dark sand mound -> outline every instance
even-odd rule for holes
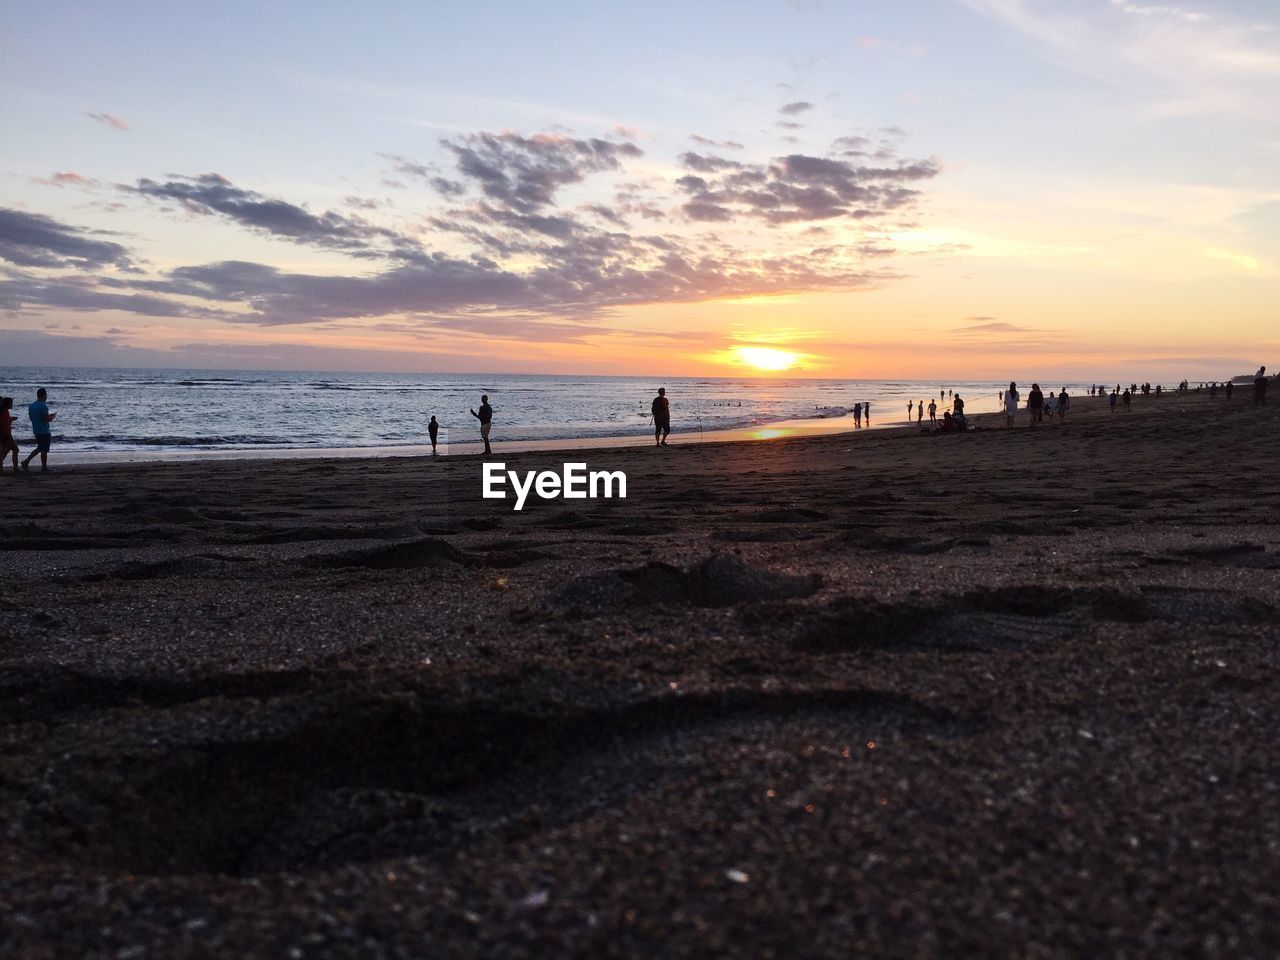
[[[731,555],[715,554],[688,569],[657,562],[640,567],[610,571],[576,578],[550,598],[551,606],[589,612],[634,605],[683,605],[705,607],[725,606],[747,602],[808,597],[820,589],[823,580],[817,575],[791,575],[753,567]]]

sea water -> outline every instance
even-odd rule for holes
[[[469,413],[486,393],[494,410],[494,436],[506,441],[550,441],[642,435],[649,432],[650,404],[658,387],[666,387],[675,432],[707,432],[766,425],[786,420],[847,419],[855,403],[870,402],[873,426],[905,424],[908,401],[939,399],[939,390],[951,389],[965,397],[969,413],[996,409],[998,392],[1008,384],[980,382],[939,383],[783,378],[690,378],[518,375],[339,373],[28,367],[0,369],[0,394],[14,397],[15,436],[20,444],[31,436],[25,410],[40,385],[48,389],[56,448],[59,453],[131,453],[161,457],[177,451],[276,451],[417,446],[427,442],[427,422],[434,414],[441,426],[441,439],[475,439],[476,422]],[[950,407],[950,398],[939,402],[939,412]]]

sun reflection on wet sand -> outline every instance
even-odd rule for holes
[[[795,431],[789,428],[763,428],[749,432],[751,437],[762,440],[773,439],[793,435]]]

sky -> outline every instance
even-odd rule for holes
[[[954,379],[1219,379],[1280,363],[1280,10],[1273,0],[1155,3],[1122,0],[761,0],[628,4],[576,2],[151,3],[0,2],[0,364],[460,372]]]

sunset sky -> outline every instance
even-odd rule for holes
[[[576,3],[39,3],[0,1],[0,363],[357,370],[948,378],[1221,378],[1280,361],[1280,13],[1274,0],[1156,4],[1116,0],[983,0]]]

